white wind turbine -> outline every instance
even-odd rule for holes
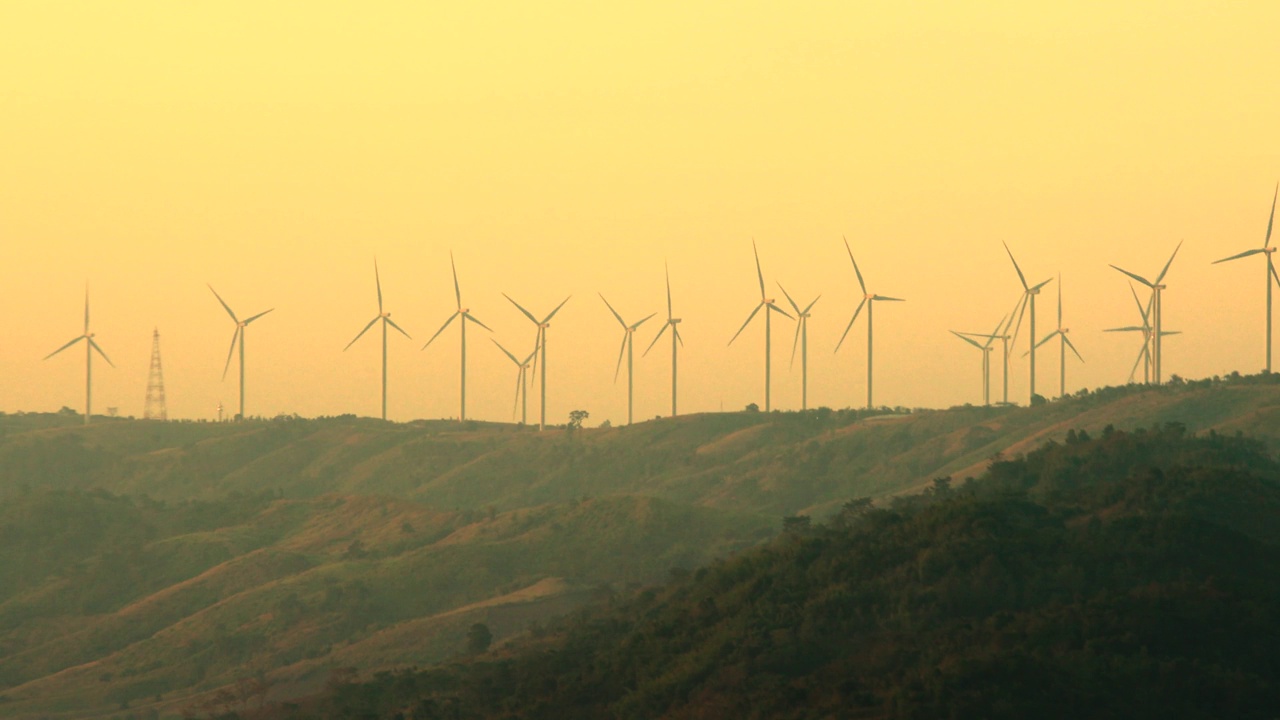
[[[862,275],[846,239],[844,240],[848,254],[855,270],[855,273],[864,297],[857,307],[835,349],[837,353],[865,305],[868,315],[867,324],[867,409],[873,408],[873,314],[874,302],[882,301],[903,302],[902,298],[891,297],[868,293]]]
[[[1139,299],[1131,281],[1130,288],[1134,301],[1142,321],[1142,325],[1106,329],[1104,332],[1138,332],[1142,334],[1143,343],[1128,377],[1128,382],[1133,383],[1138,366],[1142,363],[1144,370],[1144,384],[1150,383],[1152,372],[1152,359],[1153,329],[1150,322],[1151,308],[1153,297],[1149,299],[1148,303],[1145,307]],[[1161,330],[1162,336],[1179,335],[1181,331],[1171,331]]]
[[[1261,253],[1265,254],[1267,262],[1266,285],[1266,322],[1265,339],[1266,347],[1265,356],[1266,360],[1265,367],[1266,373],[1271,374],[1272,367],[1272,281],[1280,282],[1280,278],[1274,266],[1273,256],[1277,248],[1268,246],[1272,231],[1277,198],[1280,194],[1280,184],[1278,184],[1274,196],[1263,245],[1261,248],[1254,248],[1214,262],[1216,264],[1225,262]]]
[[[801,349],[802,371],[802,410],[807,410],[807,326],[811,308],[820,299],[821,295],[817,296],[802,310],[779,282],[778,284],[797,316],[797,328],[795,337],[793,341],[793,350],[790,363],[794,365],[796,349],[798,343]]]
[[[1129,271],[1112,264],[1112,268],[1145,285],[1152,290],[1149,314],[1152,324],[1152,348],[1151,352],[1152,372],[1156,384],[1162,384],[1162,338],[1164,334],[1162,330],[1162,292],[1166,287],[1162,282],[1182,244],[1181,240],[1164,267],[1154,281],[1150,281]]]
[[[952,330],[952,334],[978,349],[982,352],[982,376],[983,398],[984,405],[990,405],[990,354],[993,349],[992,345],[996,339],[1002,339],[1007,347],[1008,335],[999,335],[1001,326],[1006,323],[1003,317],[991,334],[970,333],[960,332]],[[975,342],[974,337],[987,339],[985,343]],[[1007,348],[1006,349],[1006,371],[1007,369]],[[1005,387],[1007,399],[1007,381]]]
[[[427,342],[421,349],[425,350],[456,318],[461,318],[460,322],[461,340],[460,345],[461,349],[460,408],[459,422],[466,421],[466,326],[469,321],[491,332],[490,328],[471,314],[469,309],[462,305],[458,280],[452,252],[450,252],[451,268],[453,272],[453,279],[457,304],[456,310]]]
[[[623,356],[627,356],[628,370],[628,414],[627,425],[633,424],[633,341],[635,332],[641,324],[653,317],[656,313],[651,314],[633,324],[628,325],[619,314],[604,297],[602,293],[598,293],[610,311],[620,324],[624,333],[615,371],[615,384],[619,373]]]
[[[765,412],[769,412],[771,408],[771,320],[770,311],[778,313],[790,319],[794,319],[783,310],[775,305],[774,299],[766,296],[764,282],[756,247],[753,239],[752,243],[761,294],[761,299],[740,328],[727,344],[731,345],[761,309],[766,308],[765,317]]]
[[[387,325],[393,327],[407,338],[411,338],[408,333],[390,319],[390,312],[384,311],[380,279],[377,263],[375,258],[375,278],[377,290],[378,313],[344,349],[344,352],[363,336],[367,331],[380,321],[382,322],[382,379],[381,402],[381,416],[384,421],[387,417]]]
[[[504,293],[504,296],[532,322],[537,326],[537,330],[535,342],[540,351],[541,366],[540,383],[540,416],[539,431],[545,428],[546,412],[546,332],[552,319],[570,298],[570,296],[563,301],[544,318],[540,321],[528,311]],[[535,357],[534,365],[536,370],[539,360]]]
[[[92,353],[95,351],[114,368],[114,364],[94,340],[95,334],[89,330],[90,318],[88,286],[86,282],[84,324],[82,335],[76,337],[48,355],[43,360],[47,360],[81,341],[86,341],[86,382],[85,389],[86,395],[84,421],[87,426],[90,422],[91,408]]]
[[[530,364],[537,355],[540,346],[536,346],[533,350],[523,361],[519,360],[515,356],[499,343],[491,338],[494,343],[518,368],[516,383],[515,400],[513,407],[513,419],[518,406],[521,412],[521,425],[527,425],[527,372]]]
[[[1013,336],[1015,345],[1017,333],[1020,329],[1023,316],[1029,305],[1030,313],[1029,343],[1031,347],[1029,351],[1030,363],[1029,402],[1035,397],[1036,365],[1035,341],[1036,315],[1035,302],[1040,290],[1052,280],[1051,278],[1033,286],[1028,286],[1026,279],[1006,243],[1004,246],[1014,266],[1024,291],[1016,311],[1017,319],[1013,324]]]
[[[224,368],[222,379],[225,380],[233,356],[238,343],[240,349],[239,358],[239,413],[237,419],[246,420],[245,409],[245,329],[252,322],[273,311],[274,308],[262,312],[241,321],[211,285],[207,285],[236,325]]]
[[[1060,338],[1060,397],[1065,397],[1065,366],[1066,358],[1065,351],[1068,346],[1083,364],[1084,360],[1068,336],[1069,328],[1063,327],[1062,288],[1061,277],[1059,276],[1057,315],[1057,328],[1035,344],[1033,349],[1041,346],[1056,336]]]
[[[677,413],[677,372],[678,368],[677,357],[677,343],[682,347],[683,343],[677,327],[682,319],[673,317],[669,272],[669,268],[666,268],[666,281],[668,312],[667,319],[662,328],[642,355],[646,356],[669,327],[673,333],[672,342],[672,383],[671,414],[674,418]]]

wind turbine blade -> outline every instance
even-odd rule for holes
[[[671,291],[669,277],[669,267],[664,261],[664,268],[666,280],[666,286],[668,306],[668,320],[672,319],[673,313]]]
[[[228,373],[230,364],[232,360],[237,342],[240,338],[242,327],[237,325],[233,333],[233,338],[230,345],[228,354],[224,368],[224,372],[222,378],[224,381]]]
[[[757,270],[759,283],[762,299],[765,297],[765,289],[761,267],[758,255],[758,251],[754,239],[752,240],[753,248],[753,253],[755,258],[755,262]]]
[[[838,352],[844,340],[848,334],[867,301],[865,296],[856,309],[843,334],[838,342],[834,352]]]
[[[673,326],[673,332],[674,336],[681,347],[683,347],[683,341],[681,336],[677,327]]]
[[[629,334],[624,333],[616,365],[614,383],[616,384],[620,371],[621,363],[625,353],[627,341]]]
[[[1144,326],[1128,326],[1116,328],[1104,329],[1103,332],[1143,332],[1150,329]]]
[[[375,276],[377,291],[378,306],[380,315],[383,311],[383,298],[380,283],[380,274],[378,268],[377,262],[375,257]]]
[[[1007,243],[1003,243],[1008,255],[1010,258],[1014,266],[1024,290],[1029,290],[1025,277],[1017,263],[1008,246]]]
[[[542,347],[540,343],[538,343],[530,354],[530,355],[526,357],[522,364],[523,365],[527,365],[531,360],[535,360],[538,352]]]
[[[1045,344],[1054,337],[1061,334],[1061,330],[1055,330],[1047,335],[1041,340],[1033,346],[1037,349]]]
[[[985,350],[985,346],[978,343],[974,340],[964,334],[951,330],[952,334],[969,344],[981,350]]]
[[[1181,247],[1182,241],[1180,241],[1164,267],[1155,280],[1155,284],[1159,284],[1163,280],[1173,261]]]
[[[1062,325],[1063,310],[1062,305],[1062,287],[1061,278],[1059,274],[1059,285],[1057,289],[1057,324],[1060,329]]]
[[[1163,336],[1182,334],[1182,331],[1161,331],[1160,335]]]
[[[787,292],[780,282],[777,283],[784,295],[797,314],[798,315],[802,313],[799,307]]]
[[[344,348],[344,352],[348,349],[379,320],[383,316],[378,315],[366,325],[354,339]],[[224,376],[225,378],[225,371]]]
[[[610,311],[624,329],[627,328],[627,325],[623,319],[611,305],[603,295],[602,293],[598,293]]]
[[[424,350],[450,325],[455,318],[463,314],[460,312],[454,312],[446,321],[430,338],[421,349]]]
[[[89,291],[88,284],[86,281],[85,300],[84,325],[84,334],[87,336],[89,332],[90,317],[89,296]]]
[[[559,311],[568,301],[572,296],[568,296],[549,314],[543,322],[548,323]]]
[[[1061,337],[1066,344],[1080,360],[1082,363],[1085,362],[1082,356],[1069,338],[1065,334]]]
[[[114,364],[101,348],[97,344],[91,337],[88,341],[92,349],[98,352],[98,353],[110,366],[114,368]]]
[[[803,314],[808,314],[811,309],[821,297],[821,293],[819,296],[815,297],[815,299],[803,310]]]
[[[642,354],[642,357],[647,356],[648,352],[655,346],[657,342],[663,335],[668,328],[673,326],[669,323],[664,323],[661,329],[650,344]]]
[[[1279,286],[1280,284],[1280,273],[1278,275],[1275,267],[1273,263],[1269,263],[1269,265],[1272,276],[1276,281]]]
[[[255,315],[245,320],[243,324],[247,325],[267,314],[273,311],[274,308],[268,310],[261,313]]]
[[[1051,278],[1038,284],[1030,288],[1029,291],[1034,291],[1038,290],[1054,280]]]
[[[494,339],[491,338],[491,341],[514,363],[518,366],[521,364],[514,355]]]
[[[782,309],[774,304],[769,303],[766,304],[768,309],[776,312],[794,321],[796,319],[787,313]]]
[[[762,307],[766,307],[766,303],[762,302],[755,307],[741,327],[734,335],[729,342],[728,345],[732,345],[734,341],[747,326],[756,315]]]
[[[385,322],[403,334],[407,338],[412,339],[410,335],[392,320],[388,317],[384,317]]]
[[[1017,313],[1017,318],[1013,328],[1013,334],[1010,340],[1009,347],[1011,348],[1015,346],[1026,310],[1029,304],[1030,295],[1024,293],[1023,299],[1018,308]]]
[[[1144,278],[1117,266],[1111,263],[1110,267],[1149,287],[1153,288],[1154,284],[1148,281]]]
[[[539,324],[538,320],[527,310],[520,305],[509,296],[503,293],[503,296],[507,299],[522,313],[532,322],[536,325]]]
[[[901,298],[892,297],[876,295],[871,298],[874,301],[884,301],[905,302],[905,299]]]
[[[453,280],[455,287],[455,295],[458,307],[461,308],[460,287],[458,281],[456,270],[456,266],[451,250],[450,252],[451,268],[452,270]]]
[[[1129,383],[1133,382],[1136,374],[1136,370],[1143,361],[1145,356],[1147,355],[1147,344],[1144,342],[1142,347],[1138,353],[1128,378]]]
[[[996,334],[1000,332],[1000,327],[1006,322],[1005,318],[1002,318],[993,331],[987,338],[987,342],[983,345],[984,349],[992,346],[994,342],[999,336]]]
[[[513,421],[515,418],[518,410],[521,390],[525,370],[522,366],[517,373],[512,415]]]
[[[1148,324],[1149,320],[1148,315],[1148,308],[1142,304],[1137,295],[1136,290],[1131,281],[1129,284],[1133,298],[1142,318],[1144,327]]]
[[[43,358],[45,360],[47,360],[70,347],[78,342],[87,338],[85,334],[72,340],[67,343]]]
[[[232,310],[212,287],[210,284],[207,284],[224,309],[234,321],[238,323],[238,319]]]
[[[864,281],[859,268],[853,256],[849,245],[847,241],[847,237],[842,236],[847,252],[854,267],[857,278],[861,289],[864,295],[868,294],[865,285]]]
[[[1273,196],[1273,203],[1270,214],[1268,223],[1266,236],[1263,247],[1267,247],[1271,236],[1275,212],[1277,197],[1280,197],[1280,183],[1277,183],[1276,190]]]
[[[796,330],[793,342],[793,347],[789,367],[791,369],[794,365],[795,354],[802,329],[803,321],[803,317],[801,321],[796,323]]]
[[[1259,248],[1255,248],[1218,260],[1214,261],[1210,264],[1217,264],[1257,254],[1265,252],[1265,249]]]
[[[475,317],[468,312],[462,314],[464,319],[464,320],[472,322],[489,331],[494,332],[491,328]]]
[[[637,329],[642,324],[656,315],[656,313],[651,313],[651,314],[643,318],[630,326],[629,325],[629,329],[633,331]]]

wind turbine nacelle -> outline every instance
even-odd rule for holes
[[[670,324],[679,324],[682,320],[679,318],[672,318],[667,322]]]

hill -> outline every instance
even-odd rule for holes
[[[62,415],[0,415],[0,717],[105,717],[127,705],[171,712],[252,678],[276,700],[318,689],[336,668],[355,667],[366,673],[442,661],[461,653],[469,626],[484,622],[500,642],[596,598],[676,575],[764,541],[786,523],[836,516],[851,498],[898,496],[932,488],[936,478],[979,476],[992,461],[1085,431],[1179,423],[1193,431],[1246,432],[1270,448],[1280,447],[1280,384],[1268,376],[1142,387],[1112,388],[1031,407],[963,407],[942,411],[830,411],[696,415],[613,428],[535,430],[510,425],[435,421],[396,424],[355,417],[258,420],[237,424],[105,420],[87,428]]]
[[[1280,468],[1257,442],[1214,435],[1189,439],[1180,425],[1149,432],[1109,432],[1099,440],[1081,436],[994,464],[982,478],[954,487],[940,480],[927,493],[879,508],[852,502],[824,528],[792,523],[791,531],[766,546],[701,569],[687,580],[583,611],[546,637],[513,644],[483,659],[426,671],[382,674],[367,683],[337,682],[321,698],[246,716],[345,718],[835,718],[1272,718],[1280,704],[1280,608]]]

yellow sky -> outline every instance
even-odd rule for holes
[[[614,3],[11,2],[0,5],[0,290],[0,411],[82,408],[83,354],[40,359],[79,332],[83,282],[91,282],[97,338],[119,367],[95,372],[95,407],[141,415],[153,327],[160,327],[171,416],[207,417],[236,398],[235,373],[219,381],[233,327],[204,284],[210,282],[242,315],[277,308],[248,331],[249,413],[378,413],[378,339],[341,349],[376,312],[372,262],[378,256],[388,308],[415,339],[391,338],[391,416],[395,419],[457,415],[457,336],[453,329],[424,352],[418,350],[454,308],[447,253],[455,251],[466,302],[509,348],[531,346],[532,327],[499,293],[506,292],[539,314],[572,293],[550,332],[549,418],[561,423],[572,408],[590,410],[592,422],[625,418],[625,381],[612,385],[620,331],[596,293],[602,291],[628,320],[663,310],[663,261],[668,260],[682,333],[681,410],[737,409],[762,399],[762,327],[725,346],[758,298],[750,241],[758,242],[767,282],[782,281],[798,301],[822,293],[810,327],[810,405],[861,405],[865,396],[865,331],[860,323],[837,356],[831,352],[860,296],[840,238],[847,235],[872,291],[909,299],[876,309],[876,402],[938,407],[980,399],[978,354],[945,331],[990,329],[1012,305],[1020,288],[1000,242],[1006,241],[1036,281],[1062,272],[1071,336],[1088,363],[1068,366],[1068,389],[1123,383],[1138,347],[1136,338],[1099,332],[1137,320],[1125,281],[1107,263],[1154,275],[1180,239],[1187,241],[1168,276],[1166,327],[1185,331],[1165,345],[1165,372],[1195,377],[1263,367],[1263,264],[1257,257],[1211,268],[1210,261],[1260,244],[1280,160],[1277,150],[1280,4],[1066,3],[735,3],[687,1],[616,7]],[[508,420],[515,370],[481,333],[470,333],[469,416]],[[637,362],[637,418],[667,412],[670,356],[656,353]],[[774,407],[799,407],[799,370],[788,371],[792,327],[775,322]],[[1057,350],[1041,356],[1039,390],[1057,393]],[[1053,328],[1053,285],[1040,305],[1040,335]],[[1010,393],[1025,402],[1026,366],[1019,357]],[[659,327],[654,319],[639,334],[645,346]]]

